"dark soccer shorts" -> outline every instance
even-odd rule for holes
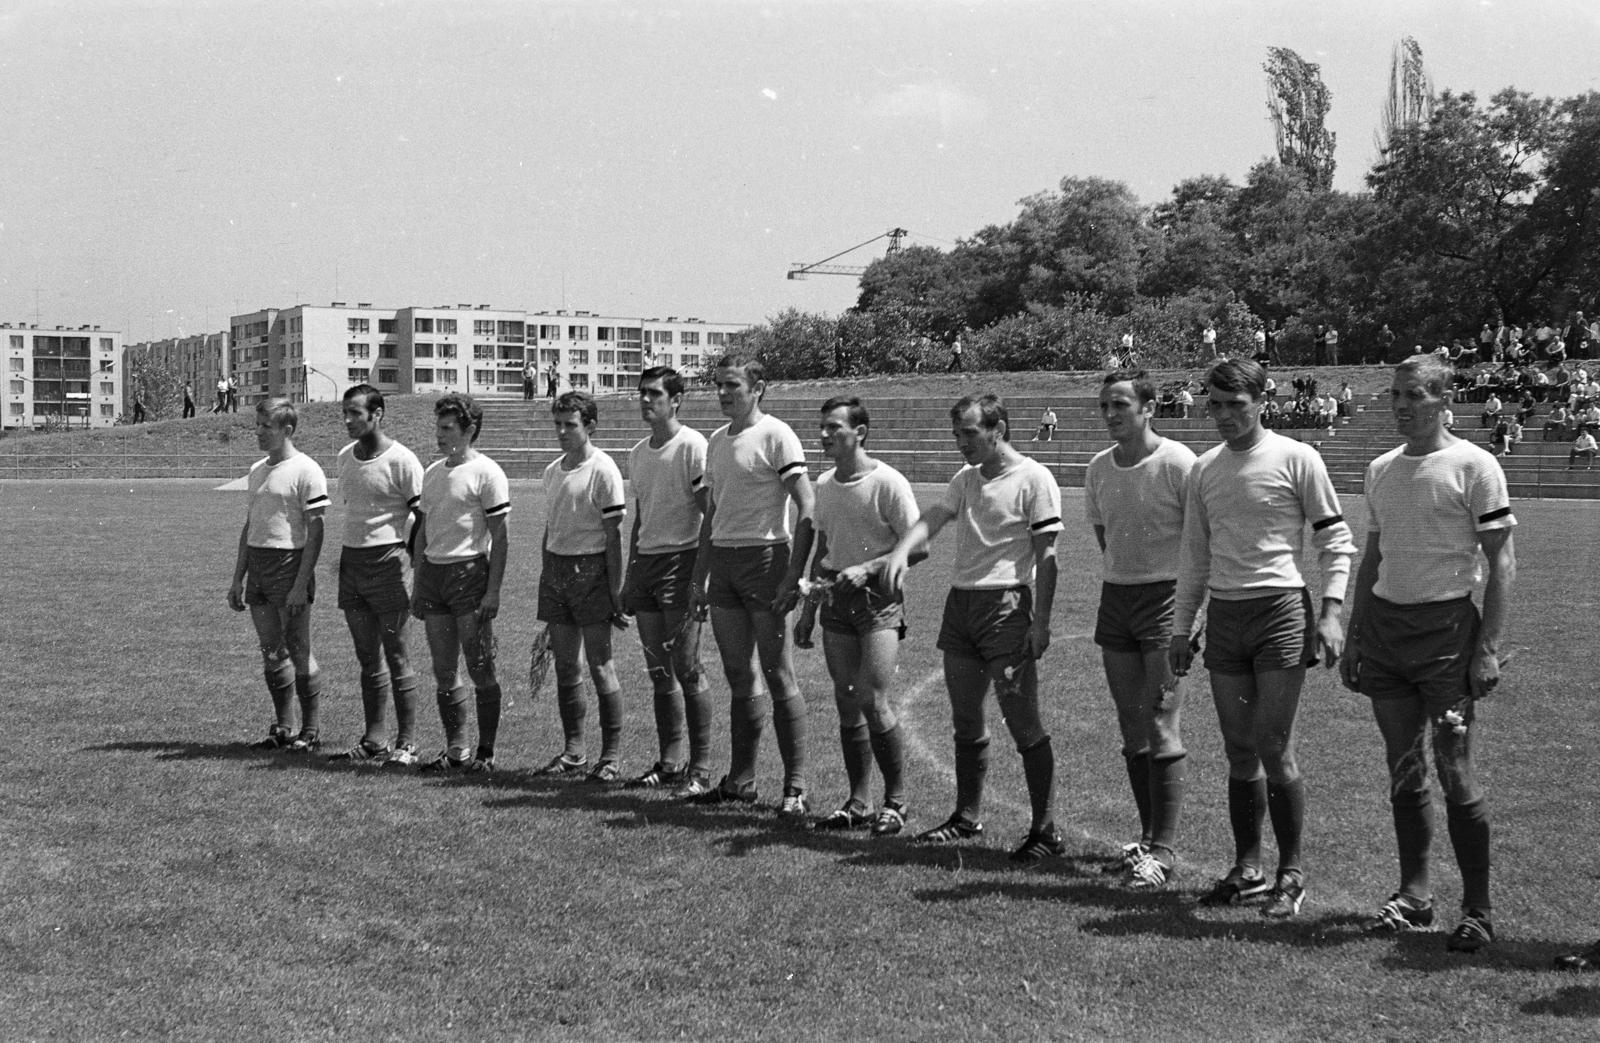
[[[615,611],[611,595],[605,552],[582,555],[545,554],[538,589],[537,619],[542,622],[584,627],[609,621]]]
[[[1206,668],[1214,673],[1242,676],[1266,671],[1287,670],[1316,664],[1315,620],[1308,591],[1301,589],[1235,601],[1210,598],[1205,640],[1204,660]]]
[[[481,556],[463,561],[443,564],[428,561],[425,556],[416,571],[415,582],[415,601],[423,615],[446,615],[459,616],[476,611],[486,593],[489,565],[487,556]]]
[[[1010,588],[977,590],[953,588],[948,592],[936,645],[940,650],[955,656],[989,662],[1000,660],[1015,660],[1023,654],[1023,646],[1032,625],[1032,590],[1025,585]]]
[[[630,566],[630,593],[625,605],[626,612],[634,613],[646,612],[660,613],[672,610],[686,611],[690,607],[693,575],[698,555],[697,547],[686,550],[656,554],[639,554]]]
[[[713,547],[709,571],[709,604],[717,608],[735,608],[750,611],[770,612],[779,587],[789,567],[791,550],[789,542],[748,547]]]
[[[1093,641],[1109,652],[1138,653],[1167,650],[1173,632],[1175,581],[1158,581],[1144,584],[1123,584],[1103,583]]]
[[[244,596],[246,605],[267,605],[284,606],[298,574],[303,556],[303,549],[287,549],[248,547],[246,560],[247,572]],[[315,575],[307,581],[307,604],[313,602],[315,595]]]
[[[339,563],[338,607],[342,610],[364,611],[384,615],[408,611],[411,599],[405,584],[406,556],[403,543],[369,547],[342,547]]]
[[[884,594],[874,579],[858,589],[846,591],[834,590],[818,611],[818,620],[823,630],[844,635],[858,636],[878,630],[896,630],[899,639],[904,640],[906,629],[902,593]],[[825,569],[822,574],[827,579],[834,579],[838,573]]]
[[[1373,699],[1422,698],[1429,713],[1436,717],[1457,706],[1470,692],[1469,671],[1480,625],[1479,611],[1469,597],[1414,605],[1395,604],[1373,595],[1362,621],[1359,691]]]

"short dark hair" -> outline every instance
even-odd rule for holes
[[[1245,392],[1251,395],[1252,399],[1259,399],[1264,395],[1266,374],[1262,366],[1251,359],[1221,359],[1210,368],[1204,382],[1221,390],[1234,393]]]
[[[841,407],[847,408],[850,426],[871,426],[868,412],[858,397],[854,396],[841,395],[829,398],[820,407],[820,413],[825,415]]]
[[[578,413],[585,426],[598,422],[598,406],[593,396],[583,390],[571,390],[560,395],[552,402],[551,409],[552,416],[567,413]]]
[[[951,407],[950,416],[953,423],[958,422],[967,410],[975,406],[979,409],[981,426],[990,429],[997,428],[1002,422],[1007,426],[1002,436],[1008,442],[1010,438],[1009,414],[1002,398],[994,393],[986,393],[978,396],[968,395],[960,399]]]
[[[362,383],[351,387],[342,396],[343,402],[348,402],[355,398],[360,397],[364,399],[364,407],[369,411],[383,409],[385,404],[382,394],[378,389],[367,383]]]
[[[659,380],[664,391],[671,397],[677,397],[682,395],[684,391],[684,384],[681,376],[674,368],[667,366],[656,366],[644,370],[639,376],[637,384],[642,385],[647,382]]]
[[[457,428],[465,432],[470,431],[470,441],[475,443],[481,430],[483,415],[482,407],[468,394],[457,392],[449,392],[435,402],[434,410],[436,417],[450,416],[455,419]]]
[[[753,384],[764,380],[764,367],[760,360],[753,354],[745,352],[730,352],[718,358],[714,365],[713,369],[733,368],[738,367],[744,370],[746,378]]]
[[[1158,396],[1156,385],[1145,370],[1141,369],[1119,369],[1109,372],[1103,377],[1102,388],[1118,383],[1127,382],[1131,384],[1141,405],[1155,401]]]

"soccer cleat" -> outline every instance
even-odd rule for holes
[[[317,733],[303,730],[284,748],[290,753],[309,753],[319,749],[322,745]]]
[[[1103,866],[1101,872],[1105,875],[1126,875],[1138,861],[1140,857],[1148,853],[1148,846],[1141,841],[1123,845],[1118,854],[1114,859]]]
[[[676,782],[682,774],[679,770],[663,762],[658,763],[643,774],[627,781],[624,788],[631,789],[656,788]]]
[[[1065,840],[1052,822],[1042,829],[1031,831],[1024,839],[1009,855],[1009,860],[1016,863],[1028,863],[1037,862],[1049,857],[1064,855],[1066,849]]]
[[[686,799],[688,803],[701,806],[712,806],[728,803],[750,804],[757,800],[757,791],[753,785],[748,785],[742,788],[733,787],[729,778],[726,776],[714,787],[707,788],[704,792],[688,795]]]
[[[585,782],[600,784],[608,784],[616,782],[621,776],[620,767],[616,761],[608,759],[603,759],[598,761],[585,777]]]
[[[813,829],[820,831],[846,831],[867,827],[872,821],[872,817],[867,807],[852,799],[828,815],[817,820],[813,825]]]
[[[1474,954],[1491,945],[1495,941],[1492,925],[1487,915],[1475,910],[1465,910],[1461,920],[1447,940],[1446,947],[1448,951],[1469,954]]]
[[[398,746],[390,753],[384,763],[384,768],[395,767],[401,768],[414,767],[418,761],[417,746],[413,743],[406,743]]]
[[[250,749],[268,751],[284,749],[290,746],[293,741],[293,737],[288,728],[280,725],[275,725],[270,728],[267,736],[262,739],[246,743],[246,747]]]
[[[465,773],[483,775],[492,774],[495,770],[495,763],[493,758],[474,757],[462,766],[461,770]]]
[[[568,776],[583,772],[589,767],[587,756],[571,756],[563,752],[543,766],[534,770],[532,774],[536,776],[547,777]]]
[[[803,790],[795,787],[786,787],[777,811],[778,817],[785,819],[802,819],[809,813],[809,804]]]
[[[871,836],[878,837],[898,835],[904,829],[908,812],[904,804],[886,802],[880,809],[871,827]]]
[[[1300,873],[1291,872],[1278,874],[1275,885],[1267,894],[1266,902],[1261,911],[1262,916],[1271,919],[1288,919],[1297,915],[1305,898],[1305,891]]]
[[[1431,901],[1419,904],[1411,898],[1396,892],[1381,908],[1365,928],[1368,933],[1381,934],[1395,934],[1418,930],[1426,930],[1432,927],[1435,917],[1434,907]]]
[[[469,762],[467,758],[455,758],[451,756],[448,749],[442,751],[432,760],[419,764],[417,768],[418,773],[441,775],[447,775],[461,770],[467,766]]]
[[[1580,972],[1600,970],[1600,941],[1596,941],[1593,945],[1582,951],[1558,956],[1554,962],[1555,969],[1560,970]]]
[[[1162,889],[1167,885],[1173,869],[1146,851],[1128,870],[1123,883],[1128,889],[1138,891],[1150,891]]]
[[[672,797],[679,799],[691,799],[712,792],[713,788],[708,776],[702,773],[692,772],[686,772],[680,785],[672,791]]]
[[[1213,907],[1237,905],[1250,898],[1266,893],[1271,886],[1263,874],[1258,870],[1252,873],[1239,866],[1235,866],[1206,893],[1197,900],[1201,906]]]
[[[919,834],[914,839],[915,843],[932,844],[948,844],[981,836],[984,828],[981,823],[969,820],[956,813],[941,824]]]
[[[393,751],[388,743],[372,744],[366,739],[362,739],[349,750],[332,753],[327,756],[328,761],[351,762],[358,763],[379,761],[390,757]]]

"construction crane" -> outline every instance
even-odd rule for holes
[[[880,235],[816,262],[810,264],[792,263],[786,277],[790,280],[803,279],[812,274],[842,275],[857,276],[864,274],[867,266],[830,264],[831,261],[882,239],[889,239],[886,256],[891,256],[900,250],[901,241],[908,233],[905,229],[896,227]]]

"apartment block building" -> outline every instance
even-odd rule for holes
[[[113,425],[121,413],[124,400],[120,375],[121,333],[94,326],[39,328],[36,324],[0,323],[0,344],[4,344],[6,388],[4,412],[0,419],[5,428],[44,427],[59,424],[71,427],[100,427]]]
[[[228,334],[220,332],[129,344],[122,351],[121,382],[123,401],[132,402],[140,371],[145,368],[163,370],[192,385],[194,398],[199,410],[206,411],[216,402],[216,388],[218,381],[229,376],[228,355]]]

